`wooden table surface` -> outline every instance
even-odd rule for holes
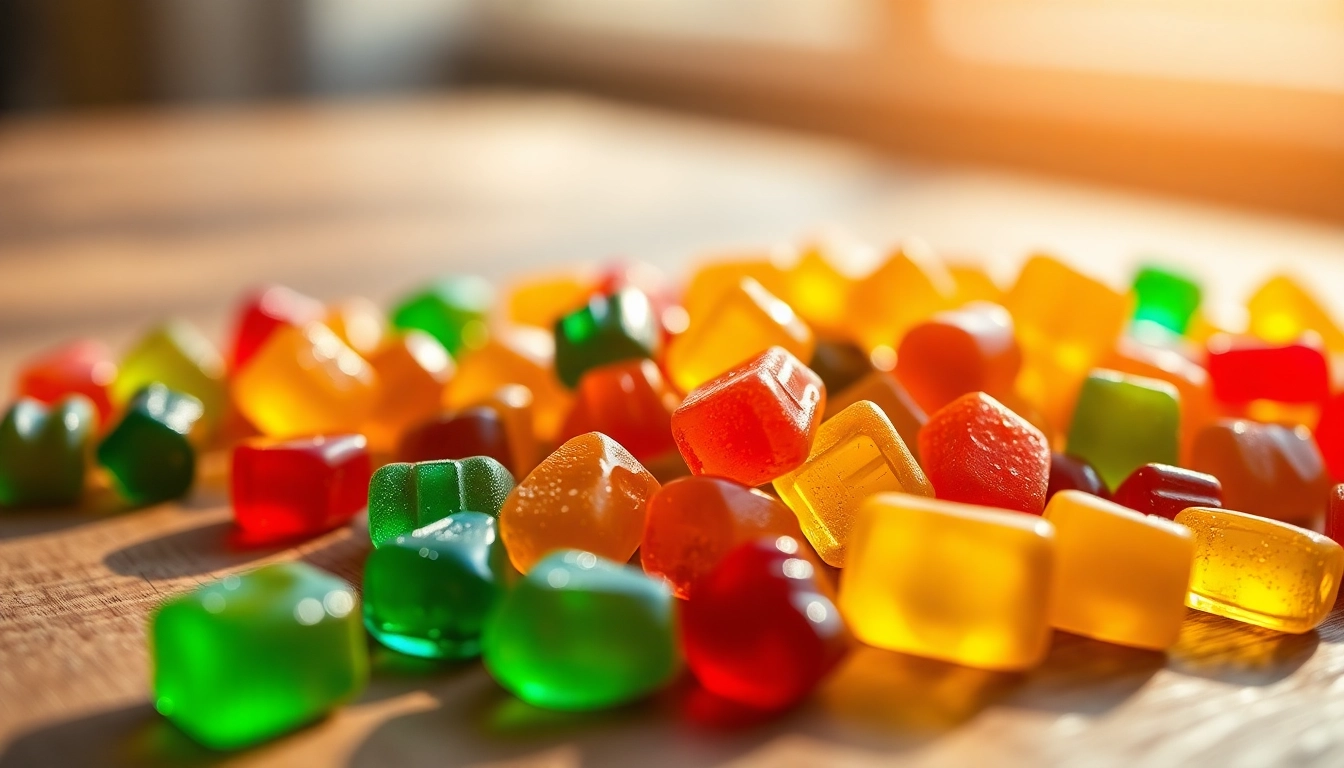
[[[68,336],[95,335],[123,347],[156,318],[184,315],[221,339],[238,292],[263,280],[280,281],[328,300],[359,293],[384,301],[441,272],[472,271],[497,279],[540,267],[625,254],[683,271],[691,257],[772,243],[838,224],[880,246],[915,233],[958,255],[980,257],[1005,279],[1030,248],[1047,247],[1120,284],[1145,254],[1205,273],[1216,315],[1232,323],[1245,292],[1273,268],[1309,273],[1323,295],[1344,287],[1344,228],[974,169],[927,166],[817,139],[560,95],[493,92],[430,100],[0,122],[0,380],[12,382],[21,359]],[[1060,635],[1045,666],[1021,676],[989,673],[868,649],[857,650],[807,705],[767,723],[713,705],[690,684],[618,711],[579,716],[538,711],[508,697],[475,664],[435,666],[374,650],[374,677],[362,699],[318,724],[248,752],[219,756],[195,747],[154,713],[147,698],[146,615],[165,596],[266,561],[299,557],[357,582],[368,540],[356,526],[291,549],[248,551],[231,548],[223,454],[206,457],[197,487],[183,502],[131,510],[99,491],[79,510],[0,513],[0,767],[39,765],[718,765],[1343,765],[1344,756],[1344,620],[1338,611],[1316,633],[1283,635],[1192,612],[1178,646],[1165,656]]]

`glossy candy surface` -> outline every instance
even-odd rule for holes
[[[340,301],[328,308],[323,321],[344,343],[361,356],[370,359],[399,337],[422,334],[429,336],[426,332],[413,329],[399,333],[391,329],[388,318],[377,304],[363,297],[352,297]]]
[[[564,443],[511,491],[500,512],[500,532],[512,562],[519,572],[527,573],[541,559],[554,550],[581,549],[622,564],[628,561],[638,547],[644,531],[647,501],[659,488],[659,483],[628,451],[602,433],[586,433]]]
[[[1337,484],[1331,490],[1328,497],[1328,502],[1324,528],[1324,534],[1338,544],[1344,537],[1344,484]]]
[[[1058,492],[1064,490],[1076,490],[1103,498],[1109,498],[1108,490],[1094,468],[1085,461],[1062,453],[1052,452],[1050,462],[1050,468],[1046,494],[1046,503]]]
[[[1220,420],[1201,431],[1193,446],[1190,468],[1219,478],[1223,492],[1223,506],[1255,515],[1296,523],[1309,524],[1325,508],[1331,484],[1320,453],[1310,432],[1304,428],[1239,420]]]
[[[866,375],[837,394],[828,389],[824,412],[824,419],[829,419],[854,403],[865,400],[873,403],[885,414],[912,454],[918,459],[918,433],[927,421],[926,412],[918,405],[899,381],[889,372],[875,371]]]
[[[1279,631],[1298,633],[1310,631],[1324,620],[1335,602],[1344,565],[1344,550],[1335,542],[1315,532],[1270,519],[1224,509],[1190,508],[1178,514],[1175,521],[1189,528],[1195,536],[1195,562],[1187,603],[1189,607]]]
[[[1068,435],[1067,453],[1090,462],[1110,488],[1115,488],[1136,468],[1148,463],[1177,464],[1179,454],[1179,430],[1180,414],[1179,397],[1175,388],[1165,382],[1120,374],[1112,371],[1098,370],[1088,376],[1079,395]]]
[[[1174,519],[1176,514],[1188,507],[1222,507],[1222,486],[1217,477],[1201,472],[1165,464],[1146,464],[1136,470],[1119,485],[1112,498],[1116,503],[1145,514]]]
[[[930,417],[919,433],[920,461],[936,496],[941,499],[1039,514],[1044,507],[1050,471],[1051,455],[1048,442],[1041,431],[985,393],[977,392],[961,396]]]
[[[1142,342],[1128,335],[1118,341],[1114,348],[1102,358],[1099,367],[1132,376],[1165,381],[1177,389],[1180,412],[1181,458],[1187,459],[1194,437],[1213,419],[1214,407],[1212,389],[1208,373],[1204,367],[1191,359],[1181,350]]]
[[[851,532],[859,507],[868,496],[883,492],[902,492],[924,496],[934,496],[934,489],[885,415],[871,402],[859,401],[825,422],[819,428],[808,459],[799,467],[776,478],[772,483],[778,495],[796,514],[804,534],[823,560],[833,566],[844,567]]]
[[[456,276],[439,280],[422,290],[403,299],[391,312],[393,325],[400,330],[421,330],[436,338],[452,356],[457,357],[467,350],[477,348],[484,344],[488,335],[487,316],[494,302],[494,288],[488,281],[476,276]]]
[[[1052,524],[1036,516],[903,494],[879,494],[864,502],[852,533],[849,557],[841,576],[838,607],[854,635],[869,645],[985,669],[1018,670],[1033,667],[1047,655],[1051,633],[1049,599],[1054,568],[1054,532]]]
[[[550,330],[558,319],[584,305],[597,289],[597,277],[591,269],[578,269],[570,272],[529,277],[510,286],[506,300],[508,317],[511,322]]]
[[[679,451],[693,474],[722,476],[750,486],[761,485],[806,462],[824,408],[825,390],[820,378],[783,348],[773,347],[690,392],[672,416],[671,427]]]
[[[525,386],[530,391],[537,438],[544,441],[552,439],[571,408],[572,396],[557,377],[554,370],[555,340],[551,333],[531,328],[514,328],[492,335],[486,344],[457,358],[457,370],[444,394],[444,405],[453,411],[477,405],[490,398],[503,386]]]
[[[30,398],[21,398],[7,410],[0,424],[0,506],[39,506],[72,504],[78,502],[84,491],[87,447],[96,427],[96,414],[93,403],[83,395],[73,394],[49,406]]]
[[[1198,284],[1189,277],[1174,270],[1154,265],[1141,267],[1134,279],[1133,291],[1137,299],[1133,317],[1135,321],[1153,323],[1179,334],[1185,332],[1191,317],[1201,302],[1201,290]]]
[[[314,721],[338,705],[353,700],[362,690],[368,678],[367,654],[356,593],[345,581],[303,563],[286,561],[240,575],[232,575],[165,602],[150,619],[155,708],[195,740],[212,749],[229,750],[252,745]]]
[[[497,535],[496,519],[480,512],[460,512],[392,540],[371,552],[365,563],[363,589],[365,626],[380,643],[400,652],[425,658],[464,659],[480,655],[480,638],[485,622],[514,575]]]
[[[838,269],[830,256],[837,245],[819,242],[804,247],[797,261],[785,271],[783,292],[779,294],[809,327],[818,333],[833,335],[843,335],[850,318],[849,298],[854,281]]]
[[[583,375],[576,390],[574,404],[561,429],[561,437],[566,440],[588,432],[601,432],[616,441],[642,462],[676,449],[671,432],[671,415],[682,400],[666,381],[657,365],[652,360],[629,360],[593,368]]]
[[[368,487],[368,515],[371,540],[375,547],[458,512],[473,511],[497,516],[514,484],[514,478],[500,463],[487,457],[473,457],[460,460],[444,460],[419,463],[394,463],[383,466],[373,474]]]
[[[24,363],[19,374],[18,395],[50,405],[69,395],[78,394],[87,397],[94,406],[101,424],[106,425],[112,411],[108,390],[117,375],[117,365],[109,348],[101,342],[93,339],[81,339],[52,349]]]
[[[609,295],[596,295],[585,305],[555,322],[555,370],[561,381],[570,388],[577,386],[584,373],[595,367],[624,360],[654,358],[661,348],[661,330],[648,297],[641,291],[631,288]]]
[[[487,456],[504,465],[511,464],[513,457],[507,426],[497,410],[482,405],[457,412],[442,413],[412,426],[402,437],[397,450],[397,460],[404,462],[422,462],[446,459],[463,459],[475,456]]]
[[[638,699],[670,683],[680,669],[675,601],[664,585],[636,570],[582,551],[562,550],[543,558],[503,599],[487,624],[483,639],[484,662],[488,671],[501,685],[527,703],[544,708],[564,710],[590,710],[614,706]]]
[[[375,450],[390,451],[395,447],[408,428],[434,416],[440,409],[444,388],[454,372],[454,363],[442,345],[430,335],[420,331],[410,331],[386,343],[369,357],[368,361],[378,379],[379,391],[362,430]]]
[[[939,311],[951,308],[956,290],[956,283],[950,272],[928,245],[919,241],[909,241],[892,253],[874,271],[857,282],[850,295],[849,308],[863,308],[858,312],[851,311],[847,325],[862,346],[870,350],[879,347],[896,348],[908,329]]]
[[[932,413],[963,394],[980,390],[998,398],[1011,393],[1021,364],[1021,352],[1015,337],[1011,316],[1001,306],[985,303],[974,303],[959,309],[943,312],[910,328],[901,341],[897,352],[895,374],[925,412]]]
[[[261,543],[317,534],[344,524],[365,507],[371,472],[371,463],[365,437],[361,435],[334,435],[278,441],[262,439],[242,444],[234,449],[230,477],[230,493],[235,521],[248,543]]]
[[[288,326],[278,327],[233,379],[233,398],[239,409],[247,419],[265,434],[276,437],[357,432],[366,422],[378,400],[378,379],[371,366],[322,323],[311,323],[303,328]]]
[[[807,695],[845,654],[847,637],[843,620],[832,601],[833,593],[813,563],[799,554],[800,542],[788,536],[747,542],[733,549],[700,584],[682,611],[681,637],[688,667],[706,689],[725,698],[769,711],[793,705]]]
[[[789,291],[789,280],[781,265],[787,261],[788,256],[787,249],[777,249],[754,254],[731,256],[702,264],[691,274],[682,298],[683,305],[691,318],[703,316],[732,288],[740,285],[743,278],[750,278],[760,284],[767,292],[776,297],[783,296]]]
[[[836,393],[853,385],[875,370],[868,353],[853,343],[819,338],[808,365],[822,380],[829,392]]]
[[[189,395],[199,400],[203,408],[203,423],[208,431],[223,418],[227,399],[224,379],[225,371],[224,362],[212,342],[195,326],[184,321],[174,320],[153,329],[122,357],[116,377],[109,391],[112,403],[125,406],[144,386],[155,383],[161,384],[174,391]]]
[[[691,314],[689,328],[670,342],[665,364],[673,383],[682,391],[688,393],[774,347],[784,349],[800,360],[811,359],[816,342],[811,330],[788,305],[750,278],[743,278],[740,282],[729,287],[701,314]]]
[[[112,476],[116,489],[122,497],[135,504],[149,504],[185,495],[194,480],[196,454],[189,437],[204,413],[199,400],[187,394],[175,392],[160,384],[151,384],[139,392],[126,406],[120,421],[103,438],[96,450],[97,460]]]
[[[764,537],[801,537],[798,521],[790,509],[773,496],[724,478],[691,476],[678,478],[663,485],[648,500],[644,533],[639,549],[642,566],[648,575],[665,579],[677,597],[689,598],[696,582],[708,574],[724,555],[738,545]]]
[[[1051,622],[1056,628],[1107,642],[1162,651],[1175,643],[1186,613],[1185,602],[1194,553],[1194,541],[1189,529],[1169,521],[1142,514],[1081,491],[1061,491],[1048,504],[1043,516],[1055,526],[1055,574],[1051,602]]]
[[[1213,394],[1219,401],[1237,404],[1263,399],[1286,403],[1321,403],[1329,396],[1330,376],[1328,364],[1319,337],[1278,345],[1220,335],[1209,340],[1207,362]]]
[[[228,368],[230,372],[235,372],[248,362],[277,328],[283,326],[301,327],[309,323],[322,320],[326,312],[321,302],[282,285],[271,285],[259,288],[246,297],[238,311],[231,343],[228,350]]]
[[[501,387],[478,404],[494,410],[502,421],[512,457],[507,466],[515,477],[525,477],[537,463],[539,450],[535,427],[535,415],[532,392],[527,386],[512,384]]]

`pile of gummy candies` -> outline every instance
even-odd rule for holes
[[[1158,652],[1174,645],[1188,607],[1283,632],[1310,632],[1333,608],[1344,563],[1344,484],[1344,393],[1331,393],[1331,357],[1344,354],[1344,334],[1310,293],[1286,276],[1273,277],[1251,296],[1242,333],[1226,333],[1202,314],[1199,284],[1173,270],[1145,266],[1122,293],[1048,256],[1032,256],[1006,293],[975,266],[946,264],[921,244],[909,243],[861,279],[840,272],[822,247],[801,247],[787,264],[765,256],[702,265],[681,290],[646,264],[583,269],[514,285],[501,302],[484,279],[452,276],[404,299],[388,315],[363,298],[328,306],[283,287],[265,287],[242,303],[226,358],[192,325],[172,321],[150,332],[118,360],[98,341],[76,341],[30,362],[0,429],[0,503],[13,507],[76,503],[86,489],[90,454],[117,493],[136,505],[178,498],[192,487],[198,450],[232,449],[231,497],[238,534],[249,543],[292,541],[346,525],[366,508],[371,544],[361,590],[302,562],[268,565],[166,600],[150,621],[155,707],[201,744],[224,749],[250,745],[310,722],[358,695],[368,677],[367,633],[396,652],[440,660],[478,657],[501,686],[535,706],[577,711],[621,705],[672,684],[684,666],[713,694],[760,710],[781,710],[807,697],[854,641],[991,670],[1025,670],[1043,661],[1053,629]]]

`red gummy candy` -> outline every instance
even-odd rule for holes
[[[232,456],[231,493],[235,519],[247,544],[258,544],[318,534],[343,524],[366,506],[371,463],[363,435],[335,435],[280,441],[261,440],[239,445]]]
[[[18,394],[50,405],[70,394],[82,394],[94,402],[101,424],[107,424],[111,406],[107,390],[117,373],[117,366],[110,349],[99,340],[81,339],[55,348],[31,360],[23,367],[19,377]]]
[[[1084,460],[1064,454],[1052,452],[1046,495],[1046,503],[1060,490],[1077,490],[1103,498],[1109,498],[1107,488],[1094,468]]]
[[[496,409],[484,406],[477,406],[454,412],[447,412],[423,422],[409,429],[403,436],[397,451],[397,460],[401,462],[418,462],[487,456],[507,467],[512,466],[512,456],[506,425]]]
[[[583,374],[576,390],[576,400],[562,428],[562,441],[590,432],[601,432],[616,441],[636,458],[642,461],[662,455],[676,448],[671,434],[671,415],[679,403],[680,398],[667,382],[657,365],[645,358],[618,362],[590,369]]]
[[[1250,339],[1237,339],[1224,335],[1218,335],[1209,340],[1207,366],[1215,399],[1226,403],[1239,404],[1263,399],[1286,403],[1320,403],[1328,397],[1330,380],[1328,364],[1318,337],[1307,337],[1291,344],[1273,345]]]
[[[1172,519],[1180,512],[1189,507],[1222,507],[1222,486],[1217,477],[1209,474],[1164,464],[1150,463],[1136,469],[1118,486],[1112,501],[1140,512]]]
[[[301,327],[311,322],[322,320],[325,315],[324,305],[317,300],[283,286],[271,285],[259,289],[249,295],[240,309],[232,344],[229,351],[228,366],[230,371],[236,371],[253,356],[276,329],[285,325]]]
[[[961,396],[932,415],[919,433],[920,460],[937,498],[1039,514],[1044,508],[1051,462],[1049,444],[1040,430],[984,392],[974,392]]]

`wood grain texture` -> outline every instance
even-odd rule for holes
[[[977,170],[923,166],[808,137],[652,112],[560,95],[484,93],[437,100],[40,120],[0,124],[0,379],[11,382],[22,359],[62,338],[89,333],[123,346],[159,316],[185,315],[222,339],[237,292],[262,280],[279,280],[328,300],[357,293],[385,301],[438,273],[466,269],[503,281],[525,270],[617,255],[638,256],[682,272],[689,257],[774,242],[834,221],[879,244],[918,232],[955,254],[975,255],[1005,277],[1030,247],[1051,247],[1116,283],[1126,279],[1139,255],[1155,253],[1206,275],[1215,312],[1235,320],[1234,304],[1269,270],[1287,268],[1311,274],[1323,294],[1344,286],[1344,229]],[[640,705],[593,715],[546,714],[507,697],[476,664],[436,667],[374,649],[374,679],[359,702],[298,733],[238,755],[215,755],[194,746],[154,714],[148,702],[147,614],[164,596],[269,560],[301,558],[357,582],[368,544],[358,524],[286,550],[238,550],[230,542],[223,453],[207,457],[193,493],[182,502],[127,510],[100,486],[79,510],[0,513],[0,765],[647,765],[1321,765],[1344,765],[1344,619],[1338,611],[1318,632],[1291,637],[1192,612],[1178,646],[1164,657],[1059,634],[1047,664],[1023,676],[991,673],[860,648],[806,705],[774,721],[758,722],[714,704],[688,683]]]

